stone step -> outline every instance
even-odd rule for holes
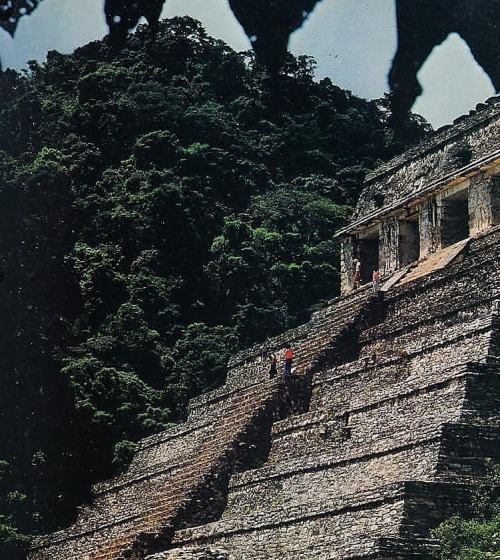
[[[77,522],[65,532],[60,532],[57,550],[65,550],[62,554],[67,560],[79,559],[82,550],[94,555],[91,551],[95,550],[95,560],[116,560],[124,547],[130,549],[141,535],[161,534],[176,518],[182,515],[188,505],[199,497],[199,492],[208,490],[212,482],[238,454],[237,444],[244,441],[256,427],[261,416],[282,391],[283,384],[279,379],[239,393],[231,405],[226,407],[224,416],[214,423],[215,432],[207,433],[197,446],[191,445],[191,458],[173,469],[161,473],[153,468],[147,475],[131,472],[127,481],[122,479],[109,486],[99,494],[93,504],[82,511]],[[77,541],[78,555],[71,555],[73,546],[70,541]],[[87,534],[93,534],[89,550]],[[37,556],[42,559],[45,554],[42,550]],[[51,553],[48,549],[46,558],[50,558]]]
[[[260,393],[264,390],[279,388],[283,382],[282,376],[272,379],[268,379],[268,361],[262,368],[262,374],[248,384],[231,388],[225,385],[213,391],[204,394],[190,400],[188,411],[188,422],[201,423],[213,422],[214,415],[221,415],[237,403],[251,399],[253,395]]]
[[[94,486],[94,494],[96,498],[111,491],[116,492],[121,488],[173,471],[177,471],[192,460],[193,450],[198,450],[201,444],[206,446],[209,441],[219,442],[220,436],[220,423],[236,423],[259,408],[261,401],[271,398],[282,391],[281,380],[273,380],[265,382],[245,391],[238,393],[239,398],[235,399],[228,403],[218,421],[200,422],[191,423],[185,430],[178,430],[175,435],[170,434],[156,441],[150,437],[141,447],[130,469],[123,475],[117,478]]]

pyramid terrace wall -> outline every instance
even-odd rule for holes
[[[453,378],[437,387],[422,387],[412,395],[403,395],[375,404],[370,410],[352,411],[353,420],[344,434],[335,431],[329,441],[328,423],[306,418],[291,431],[287,421],[275,425],[270,459],[265,466],[255,471],[249,471],[233,477],[230,484],[230,495],[223,519],[257,510],[267,511],[310,501],[334,499],[339,493],[349,494],[406,479],[429,480],[435,477],[443,443],[443,426],[450,426],[463,421],[461,407],[466,394],[470,394],[470,383],[477,374],[470,372],[460,372],[463,377]],[[454,460],[455,478],[459,475],[459,463]],[[498,456],[491,445],[487,456]],[[480,398],[482,393],[474,392],[474,398]],[[499,443],[498,432],[493,440]],[[280,430],[288,432],[282,436]]]
[[[380,554],[382,540],[377,536],[384,535],[383,539],[405,539],[406,543],[414,541],[408,555],[389,557],[406,559],[420,557],[414,542],[426,535],[428,528],[428,518],[438,519],[440,515],[451,515],[459,507],[469,503],[470,488],[457,485],[451,489],[449,484],[433,483],[404,482],[350,495],[336,497],[327,503],[315,503],[227,520],[212,525],[179,531],[174,538],[174,544],[189,543],[195,550],[205,546],[225,553],[228,559],[257,560],[269,559],[304,560],[319,558],[324,560],[386,558]],[[172,560],[178,557],[176,550],[169,553],[151,556],[151,560]]]

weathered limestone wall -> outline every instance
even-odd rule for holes
[[[346,558],[373,551],[377,543],[372,535],[383,532],[386,527],[387,536],[399,536],[397,528],[404,515],[403,489],[399,487],[391,487],[371,492],[359,493],[355,496],[338,497],[327,504],[321,502],[268,512],[263,514],[219,522],[216,527],[208,526],[179,532],[173,543],[179,544],[186,540],[205,542],[214,542],[217,548],[228,551],[229,559],[254,560],[274,560],[280,558],[291,560]]]
[[[472,235],[483,232],[490,227],[500,224],[500,217],[499,213],[500,201],[500,177],[489,177],[487,180],[481,181],[474,185],[469,192],[470,224],[470,231]]]
[[[381,232],[380,240],[379,269],[382,276],[389,274],[399,268],[399,254],[398,250],[399,226],[398,220],[395,218],[389,218],[381,223],[380,233]]]
[[[353,239],[349,237],[342,241],[340,258],[341,258],[340,266],[341,280],[341,293],[344,295],[350,293],[353,288],[353,277],[352,264],[354,257]]]

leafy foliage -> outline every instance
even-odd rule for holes
[[[24,510],[26,503],[26,496],[20,492],[12,489],[15,484],[12,479],[12,472],[11,465],[6,461],[0,459],[0,505],[2,513],[0,513],[0,554],[4,557],[8,557],[20,550],[23,550],[30,541],[29,537],[21,532],[17,525],[24,514]]]
[[[433,531],[433,537],[437,539],[440,549],[436,557],[442,560],[488,560],[500,558],[500,502],[498,492],[500,480],[500,466],[489,459],[485,460],[485,475],[473,493],[472,500],[471,515],[468,519],[457,515],[452,517],[441,524]]]
[[[224,381],[226,360],[234,350],[304,321],[315,307],[338,292],[337,248],[332,233],[345,222],[365,172],[403,146],[394,144],[383,102],[364,102],[328,81],[315,82],[310,58],[289,59],[281,87],[280,107],[271,99],[248,53],[237,54],[225,44],[208,36],[198,22],[186,17],[161,22],[155,38],[142,26],[119,53],[105,41],[92,43],[67,56],[51,51],[44,65],[33,63],[25,75],[8,71],[0,75],[0,213],[0,252],[6,280],[2,284],[0,339],[3,359],[0,411],[5,428],[0,457],[12,463],[12,487],[26,496],[23,516],[12,514],[24,533],[48,530],[67,523],[92,482],[124,468],[138,438],[162,429],[184,416],[187,399]]]

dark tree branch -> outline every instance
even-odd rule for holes
[[[13,37],[19,20],[22,16],[31,14],[37,7],[41,0],[0,0],[0,26],[6,30]]]
[[[320,0],[229,0],[230,7],[249,38],[256,56],[256,62],[261,66],[267,68],[272,76],[277,74],[281,68],[286,58],[290,36],[296,29],[300,28],[305,20]]]
[[[456,32],[468,45],[476,61],[490,77],[496,90],[500,91],[500,67],[498,63],[500,56],[500,0],[442,0],[438,2],[434,0],[396,0],[397,16],[398,46],[389,75],[389,83],[393,94],[392,98],[393,110],[396,118],[403,118],[409,111],[422,90],[417,78],[418,72],[433,49],[444,41],[449,34]]]
[[[110,36],[114,45],[122,46],[128,34],[138,23],[141,17],[145,17],[150,27],[154,31],[157,25],[165,0],[105,0],[105,13],[106,21],[110,31]]]
[[[500,91],[500,0],[396,0],[398,35],[398,47],[389,76],[393,113],[396,121],[404,120],[422,89],[416,75],[434,47],[442,43],[450,33],[457,32],[469,46],[474,57],[491,79],[496,90]],[[290,35],[301,26],[320,0],[229,0],[230,7],[251,41],[257,64],[268,72],[271,78],[278,75],[286,59]],[[145,17],[154,32],[165,0],[105,0],[105,13],[112,43],[118,47],[123,45],[129,32],[136,26],[141,17]],[[31,13],[39,4],[41,0],[0,0],[0,25],[13,36],[20,17]]]

